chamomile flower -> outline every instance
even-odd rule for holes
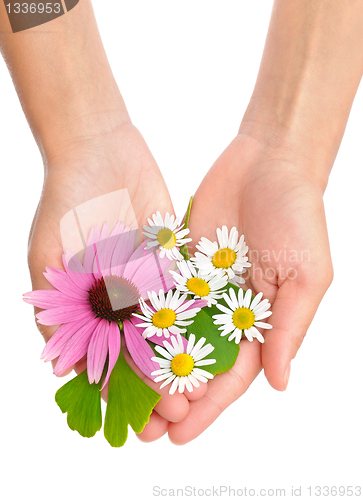
[[[248,248],[244,240],[243,234],[238,241],[238,230],[234,227],[232,228],[229,235],[226,225],[221,228],[216,229],[218,242],[212,242],[203,236],[196,247],[200,252],[195,252],[195,257],[191,259],[202,274],[218,274],[227,275],[230,282],[236,284],[245,282],[244,278],[236,275],[245,273],[245,268],[251,266],[246,255]]]
[[[151,308],[142,298],[139,302],[143,315],[133,314],[144,322],[134,325],[145,329],[142,334],[144,338],[152,337],[153,335],[162,336],[169,338],[170,334],[178,334],[186,332],[186,326],[193,324],[192,318],[208,303],[203,300],[186,300],[187,294],[180,294],[179,290],[171,291],[170,289],[166,296],[161,289],[158,297],[155,291],[148,292],[148,296],[152,306]]]
[[[202,275],[196,268],[190,260],[186,261],[177,262],[180,274],[174,271],[170,271],[175,281],[176,287],[181,292],[194,295],[194,297],[203,299],[208,301],[208,306],[210,306],[217,303],[217,299],[220,299],[225,290],[220,290],[227,285],[228,280],[228,276],[212,275]]]
[[[195,345],[195,335],[191,333],[186,347],[185,348],[180,335],[171,338],[171,344],[167,341],[163,342],[165,348],[157,345],[154,349],[164,358],[154,357],[150,359],[160,364],[160,369],[150,373],[157,376],[154,380],[156,383],[164,380],[160,389],[171,383],[169,393],[173,395],[178,387],[179,393],[183,393],[186,387],[190,393],[193,391],[193,387],[199,387],[199,381],[206,382],[214,377],[211,373],[205,370],[199,368],[199,366],[211,365],[215,363],[216,359],[203,359],[207,356],[215,349],[211,344],[204,345],[206,339],[202,336]]]
[[[262,292],[258,293],[252,300],[252,292],[250,289],[245,292],[240,288],[237,297],[233,288],[230,288],[229,295],[224,292],[223,298],[230,308],[225,307],[221,304],[216,305],[224,314],[218,314],[213,316],[214,324],[218,325],[222,325],[218,330],[222,330],[221,336],[229,335],[228,341],[235,339],[235,343],[240,343],[243,333],[250,342],[256,337],[263,344],[264,338],[256,327],[267,329],[272,328],[272,325],[260,321],[270,316],[272,312],[267,310],[272,306],[267,299],[261,300],[262,296]]]
[[[146,249],[159,245],[161,259],[165,256],[171,260],[182,260],[183,258],[178,248],[182,246],[186,243],[192,241],[191,238],[184,238],[189,233],[189,229],[183,229],[183,225],[181,223],[182,217],[175,217],[167,212],[164,220],[159,211],[155,214],[153,214],[152,219],[148,219],[149,225],[143,225],[143,234],[155,241],[148,242]]]

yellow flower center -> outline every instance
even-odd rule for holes
[[[194,277],[187,280],[186,285],[187,287],[192,293],[201,297],[207,296],[210,292],[210,288],[207,282],[203,279],[195,277]]]
[[[171,362],[171,369],[174,374],[180,377],[189,375],[192,371],[194,367],[194,360],[189,354],[183,353],[175,355]]]
[[[163,229],[159,230],[158,234],[157,235],[157,239],[160,245],[161,246],[166,249],[173,249],[176,243],[176,237],[174,233],[170,229],[166,228]]]
[[[244,307],[242,307],[235,310],[232,316],[232,320],[234,325],[238,328],[242,330],[248,329],[254,325],[255,319],[255,315],[251,309]]]
[[[236,260],[237,256],[236,252],[228,248],[224,248],[219,250],[213,255],[212,261],[213,265],[217,268],[229,268],[233,265]]]
[[[165,308],[158,311],[153,315],[152,320],[153,325],[158,328],[167,328],[173,325],[176,319],[176,315],[174,311],[171,309]]]

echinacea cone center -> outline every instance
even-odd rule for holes
[[[174,233],[170,229],[166,228],[163,229],[159,230],[158,234],[157,235],[157,239],[160,245],[161,246],[166,249],[173,249],[176,243],[176,237]]]
[[[171,309],[167,308],[163,308],[155,313],[154,314],[152,318],[152,322],[155,327],[160,328],[167,328],[173,325],[176,319],[176,313]]]
[[[237,256],[236,252],[229,248],[222,248],[224,249],[219,249],[213,256],[212,260],[212,264],[217,268],[222,268],[226,269],[231,267],[235,262],[237,258]]]
[[[192,371],[194,367],[194,360],[189,354],[183,353],[175,355],[171,362],[171,369],[174,374],[180,377],[189,375]]]
[[[203,297],[208,295],[210,291],[210,288],[208,283],[203,279],[195,277],[191,277],[193,278],[188,279],[186,283],[186,285],[189,291],[194,294],[200,297]]]
[[[248,329],[252,327],[254,325],[255,321],[255,315],[251,309],[244,307],[242,307],[235,310],[232,316],[232,320],[234,325],[238,328],[242,330]]]
[[[126,278],[111,275],[97,279],[88,292],[88,299],[95,316],[115,322],[121,322],[131,318],[133,313],[139,311],[139,302],[140,294],[136,285]]]

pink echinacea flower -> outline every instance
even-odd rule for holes
[[[79,257],[68,252],[62,256],[65,271],[54,268],[46,268],[45,277],[55,288],[48,290],[35,290],[24,295],[24,301],[45,310],[36,314],[38,322],[43,325],[60,325],[45,347],[41,356],[46,362],[58,358],[54,371],[54,375],[60,375],[86,355],[88,379],[90,383],[99,383],[108,355],[108,370],[103,382],[104,387],[118,358],[121,346],[120,327],[124,334],[127,348],[135,362],[142,372],[151,379],[151,372],[159,367],[151,359],[154,355],[153,351],[134,324],[133,313],[139,312],[139,298],[148,299],[147,291],[163,289],[165,292],[174,287],[172,275],[168,272],[169,259],[158,259],[158,253],[146,249],[146,243],[142,243],[135,250],[137,230],[131,230],[119,221],[109,236],[107,222],[101,229],[97,226],[91,229],[82,263]]]

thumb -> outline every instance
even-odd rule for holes
[[[286,279],[279,288],[271,310],[273,314],[270,319],[273,328],[265,333],[265,341],[262,347],[262,363],[266,377],[271,386],[277,390],[283,391],[287,387],[290,371],[291,361],[296,355],[299,349],[321,301],[332,280],[332,270],[324,272],[320,280],[315,273],[302,281],[298,279]]]

